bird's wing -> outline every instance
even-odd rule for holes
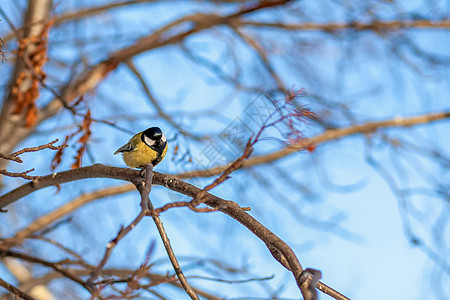
[[[118,149],[117,150],[114,154],[117,154],[121,152],[127,152],[131,151],[135,149],[135,145],[134,147],[131,142],[128,142],[128,143],[124,145]]]

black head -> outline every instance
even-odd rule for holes
[[[166,142],[166,138],[159,127],[152,127],[147,129],[142,133],[141,137],[142,141],[150,147],[157,145],[162,144]]]

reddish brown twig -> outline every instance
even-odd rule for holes
[[[59,139],[55,139],[55,140],[46,144],[34,147],[32,147],[24,148],[13,153],[9,155],[1,153],[0,152],[0,157],[6,159],[15,161],[20,163],[24,162],[18,156],[24,153],[34,152],[39,151],[44,149],[59,150],[68,146],[69,145],[65,144],[59,146],[55,146],[53,145],[59,141]]]
[[[6,154],[0,153],[0,158],[7,159],[5,160],[10,160],[20,163],[24,162],[21,159],[21,158]]]
[[[266,96],[271,102],[275,109],[268,116],[255,136],[250,137],[243,152],[243,154],[227,167],[218,178],[208,185],[190,201],[186,201],[169,203],[153,211],[154,216],[169,209],[176,207],[187,207],[196,212],[213,212],[219,210],[216,208],[197,208],[197,206],[203,203],[206,193],[221,184],[228,179],[230,174],[241,168],[243,164],[252,154],[254,145],[259,141],[263,132],[267,129],[275,126],[281,123],[289,129],[285,137],[287,141],[284,143],[289,144],[298,143],[307,139],[299,128],[302,122],[303,123],[308,119],[312,119],[316,116],[309,109],[302,107],[297,107],[294,103],[294,99],[306,93],[302,90],[288,92],[282,102],[278,101],[267,95]],[[279,115],[279,117],[273,119],[275,115]],[[306,148],[312,150],[313,146]],[[244,210],[250,210],[245,207]]]
[[[23,172],[18,173],[10,172],[6,170],[2,169],[0,169],[0,174],[11,177],[20,177],[29,180],[33,180],[39,178],[39,176],[34,176],[26,175],[29,173],[35,170],[34,168]]]
[[[24,153],[35,152],[45,149],[58,150],[58,151],[68,146],[65,144],[58,146],[53,145],[60,140],[56,139],[56,140],[40,146],[24,148],[13,153],[9,154],[0,153],[0,158],[13,161],[20,163],[23,163],[23,160],[18,156]],[[0,169],[0,174],[11,177],[20,177],[29,180],[33,180],[39,178],[39,176],[32,176],[27,174],[35,170],[33,169],[35,168],[21,172],[10,172],[4,169]]]

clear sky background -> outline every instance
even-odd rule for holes
[[[353,299],[445,299],[450,296],[449,239],[449,171],[450,123],[446,120],[431,125],[383,130],[366,136],[358,135],[324,143],[311,152],[295,153],[274,163],[235,172],[230,180],[213,190],[214,194],[252,208],[250,214],[289,244],[297,255],[303,266],[321,270],[323,282]],[[308,95],[297,100],[318,114],[328,126],[338,127],[450,110],[449,29],[416,29],[376,34],[372,32],[338,32],[334,35],[317,31],[280,34],[277,30],[248,28],[248,32],[272,54],[270,62],[286,87],[303,88]],[[227,158],[237,157],[236,147],[219,136],[236,121],[246,123],[250,133],[258,131],[258,124],[249,118],[252,110],[268,102],[262,94],[277,87],[253,49],[224,25],[189,37],[182,45],[199,57],[215,63],[222,72],[232,74],[235,70],[229,50],[242,67],[242,83],[261,89],[260,93],[239,90],[234,86],[217,78],[211,70],[188,59],[181,45],[171,45],[141,54],[132,59],[164,110],[187,132],[213,137],[214,145],[224,151]],[[268,293],[282,299],[297,299],[300,294],[290,273],[276,262],[262,243],[236,221],[220,213],[198,214],[185,209],[175,209],[165,212],[162,217],[172,244],[186,274],[211,276],[193,256],[224,261],[235,267],[242,267],[251,271],[240,278],[275,276],[259,285],[229,284],[192,279],[192,285],[200,285],[228,299],[267,299]],[[75,70],[64,69],[59,73],[50,73],[60,61],[70,64],[84,56],[88,67],[108,57],[109,53],[132,43],[138,38],[181,16],[197,12],[227,13],[236,9],[236,5],[225,4],[217,6],[206,2],[175,1],[135,5],[51,29],[50,37],[48,82],[55,85],[82,71],[80,64]],[[135,77],[123,63],[102,82],[95,91],[85,96],[86,103],[95,118],[110,120],[134,133],[154,125],[160,126],[171,140],[167,158],[157,167],[157,171],[173,174],[212,166],[221,160],[201,160],[205,150],[211,148],[211,140],[196,141],[180,135],[177,129],[157,115]],[[427,18],[438,20],[450,12],[448,1],[352,1],[294,1],[289,12],[269,10],[251,15],[249,19],[271,21],[324,23],[350,21],[370,22],[366,9],[371,9],[375,20]],[[132,192],[95,202],[72,213],[72,220],[51,232],[50,236],[77,250],[93,265],[101,258],[103,247],[116,233],[120,225],[128,223],[140,211],[137,194]],[[112,180],[95,179],[61,186],[61,192],[53,188],[35,193],[18,202],[13,209],[17,216],[2,216],[1,233],[7,238],[36,218],[81,194],[118,183]],[[139,267],[152,240],[157,244],[152,259],[164,261],[165,253],[151,222],[146,219],[116,249],[108,267]],[[83,165],[95,163],[124,166],[119,156],[112,153],[129,139],[130,134],[100,123],[93,123],[92,136]],[[40,125],[35,134],[19,147],[34,145],[56,138],[63,139],[77,120],[66,111]],[[20,166],[10,165],[12,172],[34,166],[36,174],[47,174],[53,153],[44,153]],[[154,187],[151,197],[156,206],[175,200],[188,199],[160,187]],[[55,14],[103,3],[99,2],[55,1]],[[4,1],[0,6],[19,27],[23,2]],[[271,138],[257,143],[254,155],[268,153],[284,146]],[[42,256],[64,256],[49,245],[31,244],[26,245]],[[321,124],[310,123],[302,128],[308,137],[324,131]],[[58,172],[68,169],[76,149],[72,143]],[[22,184],[23,180],[6,178],[2,193]],[[212,178],[192,178],[191,182],[200,187],[212,182]],[[171,268],[165,261],[152,270],[163,273]],[[0,38],[11,30],[3,20],[0,24]],[[42,91],[40,105],[51,99],[50,92]],[[173,291],[162,289],[170,299],[180,299]],[[281,138],[275,130],[268,130],[265,137]],[[4,269],[0,269],[0,277],[15,280]],[[432,150],[440,151],[442,158],[428,157]],[[193,162],[179,158],[188,150]],[[401,142],[397,148],[385,142],[395,139]],[[9,64],[2,64],[2,73],[11,71]],[[227,279],[228,274],[218,272],[217,278]],[[84,41],[79,51],[76,40]],[[396,194],[397,185],[405,193]],[[390,177],[382,176],[381,166]],[[180,146],[179,154],[174,153],[175,146]],[[7,50],[12,52],[15,47],[12,43]],[[416,145],[424,151],[412,151]],[[321,293],[320,299],[330,299]],[[438,58],[434,63],[429,57]]]

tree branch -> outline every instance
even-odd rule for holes
[[[311,31],[315,30],[331,32],[350,29],[354,30],[391,31],[402,29],[450,29],[450,20],[437,20],[439,21],[422,19],[416,20],[403,20],[383,21],[377,20],[369,23],[361,22],[324,23],[323,24],[317,23],[310,23],[306,22],[297,24],[291,23],[283,23],[263,22],[249,21],[240,19],[233,22],[238,26],[243,26],[266,27],[285,30],[306,31]]]
[[[302,273],[303,269],[295,254],[289,246],[277,236],[247,213],[235,202],[222,199],[206,192],[204,198],[204,203],[209,206],[217,209],[238,221],[264,242],[274,257],[284,266],[292,272],[299,288],[303,283]],[[26,184],[0,197],[0,207],[10,204],[19,199],[33,192],[49,186],[56,185],[78,180],[90,178],[111,178],[133,182],[138,182],[140,177],[140,171],[127,168],[118,168],[97,164],[89,166],[41,177],[37,180]],[[165,174],[154,172],[153,183],[161,185],[190,197],[195,198],[202,190],[192,185]],[[328,294],[337,299],[348,299],[323,283],[319,282],[317,285],[318,289]]]
[[[47,267],[51,268],[65,277],[79,284],[83,287],[90,292],[93,292],[90,288],[82,279],[77,276],[66,270],[62,267],[61,263],[55,262],[51,262],[35,257],[25,254],[13,251],[7,250],[0,250],[0,257],[12,257],[16,258],[30,262],[40,264]]]
[[[326,131],[313,137],[306,139],[295,145],[289,146],[277,151],[265,155],[255,156],[243,162],[242,168],[251,167],[257,165],[270,163],[308,147],[315,146],[320,144],[326,142],[357,134],[369,134],[383,128],[404,127],[408,127],[440,121],[450,118],[450,111],[445,111],[441,112],[433,113],[410,117],[397,117],[388,120],[375,122],[368,122],[363,124],[350,126],[342,128],[332,129]],[[220,174],[231,165],[229,164],[205,170],[186,172],[176,175],[177,178],[208,177]]]
[[[26,300],[35,300],[35,298],[31,297],[31,296],[24,292],[12,285],[0,278],[0,286],[4,287],[5,289],[9,291],[17,297],[16,300],[19,297]]]

